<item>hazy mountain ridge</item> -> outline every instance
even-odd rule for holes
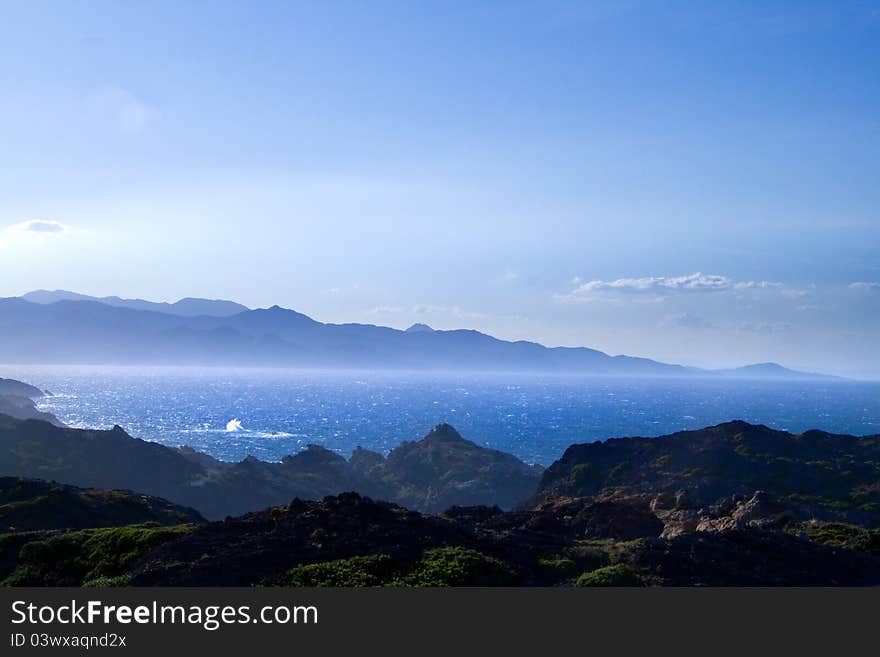
[[[147,310],[185,316],[216,316],[220,317],[229,316],[248,310],[246,306],[232,301],[207,299],[187,297],[172,303],[164,302],[154,302],[141,299],[127,299],[116,296],[98,297],[91,296],[65,290],[36,290],[25,294],[19,297],[33,303],[44,304],[50,304],[62,301],[94,301],[110,306],[128,308],[138,310]]]
[[[22,298],[0,299],[0,362],[65,364],[219,365],[420,370],[521,371],[630,376],[764,376],[768,367],[716,372],[621,355],[615,357],[587,347],[546,347],[535,342],[501,340],[474,330],[434,330],[424,325],[407,331],[366,324],[324,324],[298,312],[274,306],[268,309],[246,310],[226,317],[188,316],[116,306],[93,300],[63,300],[46,304],[33,303]],[[791,371],[774,365],[772,377],[817,378],[821,376]]]

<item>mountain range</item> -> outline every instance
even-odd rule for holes
[[[187,297],[173,303],[163,302],[155,302],[139,299],[125,299],[117,296],[95,297],[65,290],[35,290],[20,297],[32,303],[45,304],[52,304],[61,301],[92,301],[115,307],[153,311],[188,317],[204,316],[227,317],[250,309],[245,306],[235,302],[224,300],[213,300]]]
[[[18,297],[0,299],[0,362],[15,363],[241,366],[256,366],[355,369],[448,370],[565,373],[628,376],[706,376],[796,378],[833,378],[790,370],[772,363],[729,370],[706,370],[622,355],[613,356],[587,347],[548,347],[529,341],[505,341],[474,330],[437,330],[420,323],[405,331],[368,324],[332,324],[319,322],[301,313],[277,306],[252,310],[230,301],[186,299],[170,304],[107,297],[96,298],[63,291],[38,291]]]

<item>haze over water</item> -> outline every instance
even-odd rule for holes
[[[418,440],[439,422],[449,422],[471,441],[514,454],[525,461],[549,465],[571,444],[621,436],[653,436],[739,419],[797,432],[813,428],[860,435],[880,433],[880,382],[737,381],[705,379],[634,379],[549,376],[412,373],[322,372],[294,370],[135,368],[12,366],[3,368],[0,374],[27,381],[56,394],[39,405],[73,427],[108,428],[117,423],[134,436],[172,446],[188,445],[224,460],[239,460],[250,454],[262,460],[278,460],[315,442],[347,457],[357,445],[385,453],[405,440]]]

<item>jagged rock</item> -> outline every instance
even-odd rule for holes
[[[658,514],[658,516],[663,523],[663,530],[660,535],[664,538],[671,538],[695,531],[701,519],[697,511],[693,509],[678,509]]]
[[[580,531],[584,538],[612,538],[616,540],[630,540],[650,536],[659,536],[665,526],[643,501],[600,501],[586,504],[572,520],[573,526]]]
[[[548,542],[563,540],[598,539],[628,540],[651,536],[658,537],[664,525],[650,509],[650,498],[646,496],[609,496],[601,498],[549,498],[533,508],[489,516],[478,522],[481,528],[493,531],[537,533],[543,535]]]
[[[711,531],[720,532],[746,528],[769,529],[776,529],[784,525],[790,516],[784,505],[767,492],[763,491],[756,491],[748,501],[738,503],[729,515],[712,518],[706,517],[701,519],[695,531]]]
[[[675,497],[674,504],[675,502],[675,508],[680,510],[685,509],[690,509],[693,505],[693,501],[689,493],[685,490],[680,490],[676,492]]]
[[[371,481],[381,483],[391,491],[389,499],[410,508],[437,513],[454,505],[495,505],[509,509],[527,499],[537,488],[544,468],[524,463],[512,455],[479,446],[465,439],[449,424],[441,424],[419,441],[405,442],[391,451],[385,460],[363,450],[357,451],[352,458],[355,469],[369,477]]]
[[[718,517],[728,515],[736,508],[736,499],[732,496],[722,498],[719,502],[709,507],[709,514],[714,517]]]
[[[651,511],[655,511],[669,510],[675,507],[675,497],[668,493],[660,493],[653,498],[650,504]]]
[[[363,476],[372,476],[373,472],[384,464],[386,458],[381,454],[358,446],[354,451],[349,459],[349,463],[357,472]]]

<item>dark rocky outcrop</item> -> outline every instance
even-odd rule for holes
[[[36,408],[35,400],[45,397],[46,393],[31,385],[16,380],[0,378],[0,413],[21,419],[41,419],[60,427],[64,425],[51,413],[40,411]]]
[[[660,535],[665,525],[651,510],[649,496],[623,496],[608,497],[548,498],[532,508],[505,513],[489,513],[482,517],[471,517],[475,524],[483,530],[520,533],[542,533],[547,541],[563,538],[567,540],[596,539],[630,540],[643,537],[655,537]],[[456,507],[446,512],[447,516],[460,518],[466,509]]]
[[[612,566],[628,570],[638,582],[650,585],[703,585],[726,586],[757,585],[860,585],[880,583],[880,559],[865,552],[820,544],[790,533],[748,527],[715,532],[694,532],[668,539],[657,537],[660,527],[644,499],[559,501],[530,512],[504,512],[492,507],[455,508],[440,516],[428,516],[351,493],[314,502],[295,501],[288,505],[200,527],[163,544],[138,561],[130,570],[131,583],[138,585],[251,585],[262,582],[287,582],[285,573],[308,564],[320,564],[323,571],[335,572],[335,584],[362,581],[349,577],[369,559],[379,559],[389,574],[411,571],[416,563],[439,550],[459,550],[458,554],[478,555],[487,563],[503,566],[504,577],[495,584],[540,585],[571,585],[583,574]],[[472,573],[458,584],[493,583]],[[372,572],[371,585],[381,585],[381,573]],[[463,568],[460,558],[451,567]],[[629,523],[619,520],[621,510]]]
[[[723,533],[705,532],[686,533],[668,540],[660,538],[645,539],[626,546],[620,560],[651,583],[667,586],[848,586],[880,583],[880,560],[864,553],[821,545],[783,532],[754,530],[729,530]]]
[[[480,542],[461,527],[437,517],[423,515],[389,503],[377,502],[354,493],[349,493],[316,501],[293,500],[290,504],[207,525],[161,547],[143,559],[132,571],[132,583],[138,585],[251,585],[280,574],[298,564],[331,561],[360,555],[383,554],[399,560],[415,560],[426,550],[443,546],[477,546]]]
[[[0,378],[0,396],[8,395],[36,399],[45,396],[44,392],[32,385],[12,379]]]
[[[7,415],[19,419],[33,419],[46,421],[58,427],[65,426],[53,414],[38,410],[34,402],[31,398],[15,395],[0,395],[0,414]]]
[[[0,475],[48,478],[84,487],[125,488],[162,497],[196,509],[208,518],[218,519],[281,504],[293,498],[312,499],[350,491],[396,502],[420,510],[437,512],[453,504],[497,504],[509,507],[521,502],[535,490],[542,470],[526,465],[511,455],[483,448],[463,439],[449,426],[440,427],[422,441],[406,443],[385,458],[359,449],[350,460],[316,445],[274,464],[249,457],[238,463],[223,462],[188,448],[175,449],[130,437],[120,426],[108,431],[56,428],[44,422],[24,421],[0,415]]]
[[[197,510],[207,518],[222,518],[276,505],[294,497],[313,498],[353,489],[373,493],[372,487],[358,478],[343,458],[320,447],[311,447],[301,454],[284,459],[281,463],[268,463],[249,458],[237,463],[222,462],[190,449],[176,449],[130,437],[120,426],[110,430],[83,430],[54,427],[45,422],[18,420],[0,415],[0,475],[47,478],[82,487],[131,489],[145,494],[158,496]]]

